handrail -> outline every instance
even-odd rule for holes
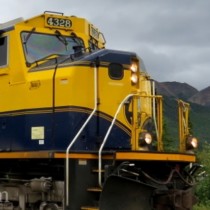
[[[153,106],[153,113],[152,111],[153,115],[153,120],[154,122],[156,135],[158,140],[159,140],[159,134],[157,126],[156,117],[156,110],[155,97],[153,97],[152,108]],[[156,82],[152,81],[152,96],[155,96],[155,83]]]
[[[94,69],[94,108],[93,110],[87,119],[82,126],[73,139],[69,145],[66,150],[66,175],[65,179],[66,185],[66,206],[70,205],[69,204],[69,159],[68,155],[71,148],[76,141],[79,136],[83,130],[94,114],[96,112],[97,108],[97,85],[98,87],[97,80],[97,68],[95,64]]]
[[[123,100],[118,107],[118,108],[115,114],[110,126],[109,127],[105,136],[98,152],[98,171],[99,169],[98,178],[98,183],[100,187],[102,187],[102,183],[101,178],[102,178],[101,174],[102,175],[101,171],[102,167],[102,151],[104,147],[109,135],[118,115],[124,103],[131,97],[135,95],[139,95],[137,94],[130,94],[126,96]]]
[[[181,100],[178,100],[178,106],[179,122],[179,136],[180,146],[180,150],[181,152],[185,152],[186,148],[185,144],[186,142],[186,138],[189,134],[189,120],[188,122],[189,114],[189,110],[190,106],[189,103],[187,103]]]

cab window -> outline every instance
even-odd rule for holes
[[[8,38],[6,37],[0,37],[0,67],[3,67],[7,65],[7,48]]]
[[[108,73],[109,71],[109,77],[114,80],[121,80],[124,76],[124,70],[122,65],[117,63],[111,63],[109,66]]]

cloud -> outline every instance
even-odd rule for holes
[[[96,0],[79,0],[75,1],[71,0],[8,0],[1,4],[0,22],[4,22],[22,16],[26,18],[40,14],[47,10],[52,11],[62,12],[66,15],[74,15],[86,18],[98,27],[105,35],[107,42],[107,47],[122,50],[133,51],[143,58],[148,71],[155,80],[162,81],[172,81],[185,82],[193,86],[198,89],[202,89],[210,85],[210,63],[209,59],[210,43],[210,29],[209,25],[210,15],[210,1],[206,0],[199,1],[195,0],[158,0],[134,0],[130,1],[124,0],[108,0],[104,1]]]

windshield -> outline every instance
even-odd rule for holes
[[[60,34],[51,35],[47,34],[34,33],[33,31],[29,32],[23,32],[21,35],[25,53],[27,63],[33,63],[42,59],[50,56],[51,55],[70,55],[76,53],[79,48],[81,50],[84,46],[83,41],[80,39],[76,37],[67,37]]]

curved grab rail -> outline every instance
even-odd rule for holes
[[[98,183],[100,187],[102,187],[101,174],[102,176],[101,172],[102,166],[102,151],[104,147],[110,133],[113,126],[120,111],[123,105],[129,98],[134,96],[135,95],[139,95],[137,94],[130,94],[126,96],[123,100],[118,107],[118,108],[115,114],[110,126],[109,125],[109,129],[108,129],[103,141],[100,147],[98,154],[98,171],[99,169],[98,178]]]
[[[66,206],[70,205],[69,204],[69,159],[68,155],[71,148],[76,141],[79,136],[83,130],[94,114],[96,112],[97,108],[97,84],[97,68],[95,64],[94,69],[94,108],[93,110],[87,119],[82,126],[73,139],[69,145],[66,150],[66,175],[65,179],[66,185]]]

